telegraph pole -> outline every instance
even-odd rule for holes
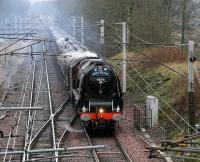
[[[104,44],[104,20],[100,20],[100,44]]]
[[[126,69],[127,65],[126,67],[127,53],[127,24],[126,22],[122,22],[122,30],[123,28],[122,33],[122,40],[123,38],[122,42],[122,46],[123,60],[123,70],[122,68],[123,72],[123,93],[127,92],[126,91]]]
[[[6,39],[6,43],[5,54],[5,66],[6,74],[8,74],[7,63],[6,52],[7,54],[7,44],[8,46],[7,41],[9,40]],[[8,19],[6,16],[5,20],[6,30],[6,37],[7,39],[8,37],[7,33],[8,35],[8,29],[7,31],[8,27]]]
[[[22,16],[20,16],[20,33],[22,33],[22,22],[23,24],[22,20]]]
[[[121,23],[117,23],[115,24],[122,25],[122,52],[123,56],[122,67],[122,92],[125,93],[126,93],[126,81],[127,83],[126,78],[127,62],[126,64],[127,58],[127,22],[123,22]]]
[[[73,37],[75,40],[76,32],[76,17],[74,16],[72,16],[73,22]]]
[[[195,125],[195,113],[194,96],[194,74],[193,76],[194,69],[193,64],[195,61],[196,60],[194,56],[194,41],[191,41],[191,39],[188,43],[188,107],[189,119],[189,123],[193,128]],[[190,129],[190,133],[194,132],[192,131],[194,130]]]
[[[104,20],[100,20],[99,26],[100,28],[100,42],[101,48],[102,56],[105,57],[105,53],[104,44],[104,32],[105,28],[103,27],[105,27],[104,22]]]
[[[17,16],[15,16],[15,35],[17,32]]]
[[[81,42],[84,46],[84,17],[82,16],[83,17],[78,17],[72,16],[73,20],[73,37],[75,40],[76,34],[76,19],[79,19],[80,25],[78,26],[81,33]]]

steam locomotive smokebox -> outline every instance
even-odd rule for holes
[[[158,98],[157,98],[153,96],[147,96],[146,103],[146,108],[145,112],[146,116],[146,120],[147,126],[151,128],[152,127],[157,127],[158,125],[158,105],[159,107],[158,102]]]

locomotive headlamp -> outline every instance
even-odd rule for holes
[[[87,107],[83,106],[82,111],[85,112],[86,112],[86,108]]]
[[[120,107],[118,105],[116,111],[119,112],[120,112]]]
[[[99,110],[99,113],[103,113],[104,111],[103,107],[102,109],[101,107]]]

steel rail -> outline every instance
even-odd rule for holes
[[[27,125],[25,139],[24,149],[26,152],[28,145],[28,141],[30,137],[30,129],[32,121],[31,116],[31,112],[33,111],[29,110],[28,112]],[[29,106],[32,107],[33,105],[33,95],[34,91],[35,79],[36,63],[34,61],[32,79],[31,88],[30,97]],[[25,161],[26,157],[26,153],[24,153],[23,156],[23,161]]]
[[[44,69],[43,67],[43,63],[41,63],[40,72],[39,81],[39,85],[37,90],[36,99],[35,105],[37,106],[38,104],[39,99],[40,95],[40,91],[43,77],[43,73]],[[27,149],[28,149],[29,152],[30,148],[30,146],[29,148],[32,139],[33,133],[33,129],[35,124],[35,120],[37,112],[36,109],[33,113],[31,130],[30,133],[29,144]],[[27,154],[27,159],[29,159],[29,154]]]
[[[25,95],[27,87],[29,75],[28,76],[25,89],[24,90],[24,94],[22,98],[22,103],[21,103],[23,107],[25,96]],[[15,132],[17,133],[18,132],[19,124],[19,123],[21,119],[21,112],[20,110],[17,122],[17,127]],[[25,37],[20,38],[15,42],[4,48],[6,49],[10,47],[18,42],[22,39],[28,36],[28,34],[24,36]],[[7,143],[8,143],[6,150],[6,153],[10,142],[11,137],[10,139],[10,137],[12,134],[12,132],[10,132],[9,139]],[[16,139],[17,138],[14,138],[13,144],[13,148],[14,150]],[[33,97],[31,93],[31,101],[29,102],[32,102],[32,97]],[[17,111],[15,114],[15,119],[17,116]],[[6,155],[5,153],[4,160],[5,162],[6,156]],[[12,157],[11,155],[9,162],[10,160],[11,162]],[[34,71],[35,69],[35,63],[34,65]],[[29,112],[29,117],[30,115],[30,110]],[[29,45],[25,47],[31,46]],[[24,48],[19,48],[21,49],[25,48],[23,47]],[[36,42],[39,43],[41,42]],[[2,48],[1,51],[3,50]],[[34,73],[33,75],[35,75]],[[2,102],[1,103],[2,105]]]
[[[54,115],[51,116],[40,129],[36,134],[31,141],[29,146],[30,146],[31,149],[33,145],[40,136],[44,130],[49,125],[52,118],[56,118],[62,110],[70,98],[69,96],[63,103],[60,107],[54,114]]]
[[[47,61],[44,56],[45,52],[46,52],[45,43],[46,42],[43,42],[42,47],[42,49],[44,53],[43,52],[44,61],[46,76],[47,87],[48,91],[49,105],[50,113],[50,117],[54,115],[53,104],[52,99],[52,95],[50,86],[49,75],[49,71],[47,63]],[[53,149],[56,149],[57,148],[56,143],[55,127],[55,125],[54,118],[51,118],[51,125],[52,135],[53,145]],[[54,152],[55,156],[58,156],[58,151],[56,151]],[[42,34],[42,39],[44,36],[42,32]]]
[[[69,128],[74,121],[76,119],[77,115],[75,112],[72,117],[71,117],[69,122],[66,127],[62,135],[61,136],[57,145],[58,148],[60,148],[61,143],[64,137],[69,130]]]
[[[24,106],[25,96],[26,98],[26,93],[28,86],[28,85],[30,74],[32,63],[30,66],[29,64],[30,70],[28,73],[28,74],[24,90],[22,93],[22,97],[21,104],[22,108]],[[21,120],[22,111],[19,111],[19,113],[17,121],[17,126],[15,130],[15,134],[17,134],[19,129],[19,124]],[[16,136],[13,141],[12,149],[14,150],[16,141]],[[9,162],[12,160],[12,156],[10,156]],[[16,113],[17,115],[17,112]]]
[[[113,132],[112,131],[113,135],[113,136],[115,140],[116,141],[118,146],[120,149],[120,150],[127,162],[134,162],[132,160],[125,149],[124,148],[118,139],[115,133]],[[92,150],[93,154],[94,157],[96,162],[100,162],[100,160],[98,156],[96,151],[94,150]],[[90,145],[92,145],[92,142],[84,126],[84,133],[85,133],[87,138]]]
[[[99,158],[95,149],[94,150],[93,148],[92,153],[94,157],[95,162],[100,162]],[[84,128],[84,132],[86,136],[90,146],[92,146],[93,145],[91,140],[87,132],[85,126]]]
[[[10,131],[8,139],[6,148],[6,152],[4,156],[4,162],[6,160],[8,148],[10,143],[12,132],[14,128],[13,126],[12,129]],[[21,100],[22,93],[24,89],[26,77],[26,75],[25,76],[25,77],[23,81],[23,84],[20,96],[20,100]],[[27,66],[26,74],[28,73],[29,70],[29,66]],[[15,119],[17,115],[17,113],[15,113],[14,118]],[[10,78],[9,82],[10,81],[11,83],[11,79],[14,75]],[[1,103],[2,106],[3,100],[5,99],[4,97]],[[6,96],[7,91],[4,93]],[[18,102],[20,103],[20,101]]]
[[[15,71],[11,76],[9,79],[7,87],[3,94],[3,95],[1,99],[0,106],[1,107],[4,100],[5,100],[8,88],[10,88],[10,85],[12,77],[16,74],[17,71]]]
[[[51,92],[49,78],[48,72],[48,68],[46,58],[44,61],[45,69],[47,80],[48,95],[49,101],[50,117],[49,119],[38,132],[35,137],[34,137],[30,143],[30,144],[28,149],[29,151],[32,146],[33,142],[35,139],[39,138],[39,136],[42,132],[43,129],[47,127],[50,123],[51,122],[52,135],[53,143],[53,147],[54,149],[58,148],[56,146],[56,141],[55,130],[54,117],[55,117],[57,113],[58,115],[60,111],[61,111],[63,107],[62,106],[60,110],[59,108],[54,114],[52,104]],[[45,48],[44,43],[43,41],[43,50],[45,53]],[[58,152],[56,150],[55,152],[55,156],[58,156]],[[35,138],[36,136],[37,138]]]
[[[60,148],[61,142],[63,141],[64,137],[68,131],[70,126],[76,118],[77,116],[76,112],[74,115],[73,113],[73,115],[70,119],[70,120],[63,133],[61,136],[57,145],[57,148]],[[58,158],[56,158],[56,162],[58,162]],[[59,157],[59,152],[58,155]]]
[[[132,160],[125,149],[122,145],[114,132],[113,131],[113,135],[117,143],[117,144],[125,158],[127,162],[134,162]]]
[[[6,160],[7,155],[8,151],[8,148],[10,144],[12,132],[13,128],[11,128],[9,135],[9,137],[7,143],[6,150],[4,156],[3,162],[7,161]]]
[[[24,79],[23,80],[23,84],[20,96],[19,103],[18,105],[20,105],[20,101],[21,102],[23,97],[22,97],[24,92],[25,92],[26,87],[25,89],[27,82],[27,80],[29,76],[30,69],[30,65],[26,67],[28,68],[27,69],[25,74],[26,74]],[[16,112],[14,116],[14,120],[17,119],[18,116],[17,124],[16,122],[17,126],[16,130],[18,130],[19,125],[18,125],[20,121],[21,115],[21,110],[19,116],[16,115],[19,113]],[[9,134],[9,137],[7,143],[10,143],[10,140],[12,140],[10,137],[12,136],[12,132],[14,128],[14,125]],[[2,162],[5,162],[7,155],[6,153],[4,157],[5,160]],[[14,140],[12,147],[14,147],[15,143],[15,137]],[[6,151],[9,146],[8,144],[6,148]]]
[[[71,154],[68,153],[64,154],[63,154],[56,157],[54,156],[50,157],[46,157],[36,158],[29,160],[24,161],[27,162],[35,162],[47,160],[45,161],[50,160],[52,160],[58,158],[59,159],[69,157],[76,157],[74,158],[81,157],[86,158],[86,157],[90,158],[94,158],[92,156],[88,155],[84,155],[80,154],[82,155],[78,154],[78,156],[75,152],[74,154],[70,153]]]
[[[48,70],[47,62],[48,61],[44,60],[46,73],[47,81],[48,94],[49,102],[50,113],[50,117],[52,117],[51,120],[52,137],[53,141],[53,148],[56,149],[56,144],[55,129],[54,119],[53,115],[54,117],[53,108],[52,101],[51,92],[49,79]],[[55,152],[55,156],[58,156],[58,152],[56,150]]]

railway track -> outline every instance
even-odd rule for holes
[[[90,145],[96,145],[101,144],[105,145],[106,149],[102,151],[104,152],[96,151],[98,150],[93,150],[92,153],[94,157],[94,161],[97,162],[116,161],[118,161],[123,162],[121,161],[128,162],[132,162],[132,161],[125,149],[118,139],[115,133],[111,131],[111,132],[105,134],[105,132],[99,136],[95,134],[96,135],[91,135],[87,133],[86,129],[84,127],[84,132],[87,138]]]
[[[21,106],[22,107],[27,105],[26,99],[30,96],[28,95],[29,91],[29,83],[32,78],[31,74],[32,72],[32,64],[28,64],[30,65],[23,65],[12,74],[10,78],[8,83],[8,87],[5,91],[2,98],[1,102],[1,106],[4,107],[17,107]],[[20,111],[13,112],[11,111],[7,111],[5,117],[6,118],[1,121],[1,125],[5,127],[1,128],[1,130],[2,130],[5,138],[1,141],[4,148],[0,151],[5,151],[5,154],[1,160],[2,161],[12,161],[12,156],[7,156],[6,152],[10,150],[18,150],[23,148],[23,144],[22,143],[24,135],[22,130],[24,130],[25,123],[24,122],[24,116],[25,118],[24,112]],[[17,138],[20,136],[22,138]]]
[[[119,159],[123,161],[130,161],[130,160],[124,149],[117,139],[117,137],[113,135],[113,137],[109,139],[112,144],[114,148],[108,148],[108,150],[116,150],[118,151],[98,152],[96,156],[94,156],[94,149],[92,155],[90,151],[84,150],[76,152],[72,152],[68,155],[61,153],[59,154],[56,149],[62,147],[66,145],[71,146],[66,140],[67,133],[71,131],[70,128],[71,125],[76,118],[74,111],[73,105],[70,104],[70,98],[68,97],[59,108],[59,104],[61,103],[60,96],[67,96],[66,92],[59,96],[58,89],[63,91],[63,87],[60,89],[57,85],[62,79],[55,61],[53,58],[44,58],[44,56],[38,56],[34,58],[41,61],[34,61],[33,67],[32,80],[30,83],[31,90],[30,95],[29,106],[38,106],[45,107],[41,113],[36,111],[29,111],[27,114],[28,117],[27,122],[27,128],[25,142],[24,152],[23,157],[23,161],[35,161],[40,160],[55,161],[57,162],[64,157],[69,157],[73,161],[77,161],[77,154],[81,153],[78,160],[83,161],[94,161],[93,155],[95,158],[95,161],[104,161],[107,156],[113,154],[118,156],[113,157],[113,156],[108,159]],[[79,138],[75,139],[80,141],[80,143],[75,143],[79,146],[84,145],[88,145],[87,139],[82,131],[78,131]],[[54,151],[46,153],[37,153],[31,154],[26,151],[41,149],[48,149],[50,148],[54,149]],[[99,140],[99,138],[93,141],[90,145],[102,145],[106,142],[106,136],[103,142],[103,140],[99,143],[94,143]],[[39,48],[44,51],[44,44]],[[46,48],[52,48],[45,44]],[[82,122],[78,122],[79,127]],[[82,138],[86,138],[83,141]],[[73,133],[77,133],[76,131]],[[82,136],[80,139],[80,135]],[[96,137],[92,137],[93,139]]]
[[[55,66],[55,60],[52,58],[42,58],[41,65],[41,78],[39,80],[40,85],[38,86],[39,88],[38,95],[39,97],[36,102],[34,106],[40,106],[44,107],[43,113],[38,113],[35,110],[34,113],[31,113],[32,125],[30,131],[30,138],[27,149],[29,151],[33,149],[47,149],[52,148],[55,150],[59,147],[62,142],[62,140],[66,131],[65,129],[66,125],[70,122],[70,118],[74,117],[74,111],[70,104],[70,98],[62,84],[62,77],[58,71],[58,66],[59,65]],[[42,158],[46,158],[50,160],[52,156],[52,160],[58,160],[58,154],[59,153],[56,151],[40,154],[30,154],[24,155],[24,159],[33,160],[37,160]],[[43,50],[45,50],[43,43]],[[63,98],[68,96],[65,100]]]
[[[51,148],[55,149],[60,147],[62,145],[62,141],[67,131],[66,127],[70,121],[71,118],[76,116],[70,102],[70,98],[65,88],[59,67],[54,58],[44,58],[44,54],[39,56],[25,58],[23,66],[21,66],[21,70],[15,72],[10,78],[8,85],[8,87],[4,93],[0,104],[1,106],[12,107],[26,106],[27,107],[35,107],[39,106],[45,108],[41,111],[32,110],[24,112],[20,111],[12,112],[6,112],[6,114],[1,114],[5,119],[1,123],[3,132],[7,137],[0,141],[3,144],[0,152],[5,152],[5,155],[0,157],[2,161],[24,161],[52,157],[53,162],[58,155],[57,151],[40,154],[29,154],[26,152],[35,149],[47,149]],[[36,52],[40,50],[45,51],[46,49],[53,50],[52,44],[40,44],[40,46],[31,47],[32,52]],[[24,154],[16,155],[12,154],[12,151],[17,151],[20,150],[24,150]],[[9,123],[7,130],[3,127],[5,122]],[[13,135],[18,135],[17,137],[13,137]],[[7,115],[9,116],[9,120],[5,120],[8,118]]]
[[[132,161],[127,153],[126,148],[122,147],[124,146],[113,132],[108,134],[104,133],[96,134],[97,135],[88,134],[82,126],[80,119],[77,119],[77,115],[68,93],[63,82],[63,78],[60,71],[58,64],[55,57],[49,57],[45,55],[40,55],[32,57],[25,60],[32,63],[22,70],[25,72],[19,74],[16,72],[18,79],[24,78],[23,84],[18,85],[13,83],[13,80],[10,81],[10,88],[18,89],[20,93],[13,94],[13,91],[9,91],[9,87],[2,100],[1,104],[4,106],[18,106],[39,107],[43,107],[42,111],[33,110],[24,112],[17,112],[17,115],[13,114],[15,123],[13,125],[17,123],[13,130],[9,130],[7,134],[8,136],[5,147],[0,151],[5,152],[23,150],[23,154],[19,155],[15,155],[5,154],[3,161],[25,161],[23,162],[42,161],[50,162],[53,161],[57,162],[64,161],[74,161],[87,162],[100,161],[104,162],[111,161]],[[72,146],[85,146],[89,144],[90,146],[97,145],[104,145],[107,147],[103,150],[94,150],[90,151],[86,150],[57,152],[57,148],[66,148]],[[55,51],[53,42],[49,43],[46,42],[37,47],[36,46],[32,48],[32,52],[43,51],[48,55],[48,52]],[[48,152],[38,153],[30,153],[31,150],[44,150],[47,149],[54,149]],[[19,132],[21,137],[12,138],[12,131],[16,136]],[[47,33],[44,33],[45,37],[49,37]],[[24,123],[19,121],[23,119]]]

